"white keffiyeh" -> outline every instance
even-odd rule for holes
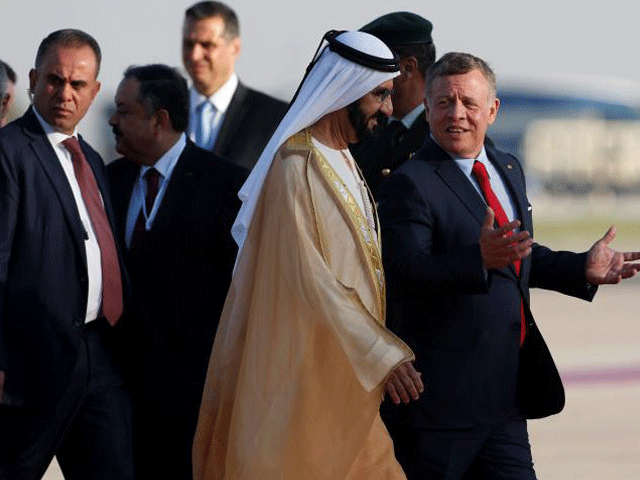
[[[238,194],[242,202],[241,208],[232,228],[232,234],[241,251],[266,176],[276,151],[289,137],[313,124],[325,115],[345,107],[359,99],[379,85],[397,76],[399,72],[385,72],[366,67],[346,59],[324,46],[317,55],[317,61],[304,81],[296,98],[263,151],[250,175]],[[388,59],[393,59],[393,54],[385,44],[374,36],[358,31],[346,31],[336,37],[339,42],[372,56]]]

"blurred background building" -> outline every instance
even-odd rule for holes
[[[619,89],[620,95],[616,97],[601,87],[615,87],[616,80],[603,79],[599,85],[585,85],[579,76],[553,82],[547,79],[535,84],[530,81],[507,81],[499,85],[498,95],[501,102],[498,116],[489,134],[499,147],[516,155],[523,163],[526,170],[529,193],[534,196],[541,193],[586,195],[593,193],[599,194],[632,195],[640,194],[640,98],[634,98],[640,91],[628,84],[626,89]]]

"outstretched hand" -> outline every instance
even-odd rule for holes
[[[424,388],[421,378],[421,373],[414,368],[410,360],[399,366],[389,377],[384,388],[394,404],[408,403],[412,400],[418,400],[419,394],[423,392]]]
[[[479,242],[483,265],[486,270],[503,268],[531,254],[533,242],[528,231],[513,232],[519,227],[521,223],[517,220],[505,224],[499,228],[494,228],[494,220],[495,216],[493,210],[489,207],[487,207],[485,218],[481,230]]]
[[[633,277],[640,269],[640,263],[628,263],[640,259],[640,252],[619,252],[610,248],[609,245],[615,237],[616,233],[616,229],[613,225],[601,239],[596,242],[588,252],[585,266],[586,280],[593,285],[610,284],[617,284],[623,279]]]

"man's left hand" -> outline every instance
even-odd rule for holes
[[[612,249],[608,246],[615,237],[616,233],[616,229],[613,225],[603,237],[594,244],[588,252],[585,268],[586,277],[587,281],[593,285],[610,284],[614,284],[618,283],[623,279],[633,277],[640,269],[640,263],[628,263],[640,259],[640,252],[619,252]]]
[[[425,389],[421,380],[421,373],[414,368],[411,361],[407,361],[399,366],[389,377],[384,388],[394,404],[409,403],[413,400],[418,400],[420,394]]]

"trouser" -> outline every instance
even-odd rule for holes
[[[395,454],[406,473],[408,480],[532,480],[536,479],[528,436],[526,421],[520,414],[515,413],[507,421],[497,426],[458,430],[440,430],[390,426],[389,430],[394,441]]]
[[[54,407],[16,407],[0,406],[0,479],[5,480],[19,480],[41,479],[55,454],[66,480],[103,479],[133,479],[132,426],[131,403],[128,392],[124,389],[120,375],[115,368],[100,330],[110,327],[102,319],[85,325],[83,340],[69,386]]]

